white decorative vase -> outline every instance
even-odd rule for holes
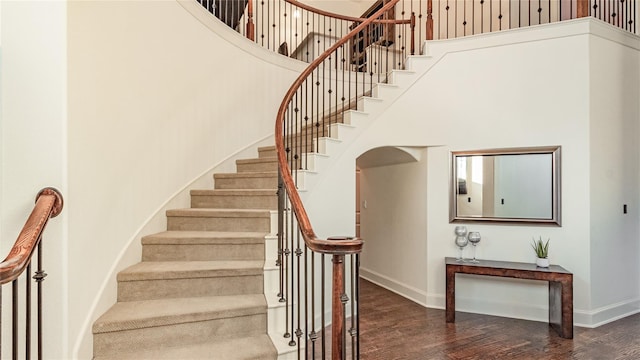
[[[547,258],[537,258],[536,260],[536,264],[538,267],[542,267],[547,268],[549,267],[549,259]]]

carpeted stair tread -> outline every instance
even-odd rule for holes
[[[142,238],[142,245],[168,245],[172,244],[191,245],[226,244],[263,244],[266,233],[262,232],[236,232],[214,231],[166,231],[150,235]]]
[[[223,217],[232,218],[236,217],[259,218],[270,218],[271,214],[269,210],[243,209],[223,209],[201,208],[186,208],[182,209],[167,210],[165,214],[169,217],[173,216],[188,217]]]
[[[250,195],[261,196],[276,195],[276,189],[206,189],[202,190],[191,190],[191,196],[202,196],[221,195],[221,196],[228,195],[226,196],[235,195]]]
[[[205,360],[219,359],[230,360],[253,360],[276,359],[277,353],[268,335],[264,334],[251,337],[237,338],[215,341],[208,343],[187,345],[176,347],[168,347],[108,356],[93,358],[96,360],[149,360],[155,359],[164,360]]]
[[[143,261],[127,268],[120,272],[117,277],[117,281],[163,280],[172,279],[221,277],[238,276],[263,275],[264,260],[238,260],[236,261]]]
[[[177,324],[252,315],[266,313],[266,302],[263,294],[251,294],[249,295],[241,295],[182,298],[149,300],[124,302],[118,302],[113,306],[93,324],[93,334]]]

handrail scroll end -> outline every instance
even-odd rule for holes
[[[59,215],[63,209],[64,203],[64,199],[60,191],[55,188],[51,187],[45,187],[39,191],[36,197],[36,201],[43,195],[51,195],[55,197],[55,201],[53,206],[51,210],[51,214],[50,217],[53,218]]]

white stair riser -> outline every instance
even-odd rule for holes
[[[365,97],[361,97],[358,101],[358,110],[369,113],[374,113],[379,111],[387,106],[384,100],[379,98]]]
[[[416,77],[416,73],[409,71],[404,71],[394,70],[391,74],[389,83],[403,87],[407,87],[415,81]]]
[[[389,100],[394,99],[399,96],[402,92],[403,88],[399,86],[391,85],[379,84],[372,90],[372,95],[377,98],[382,99]]]

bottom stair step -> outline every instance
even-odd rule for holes
[[[208,359],[231,360],[268,360],[277,358],[277,352],[268,335],[264,334],[251,337],[237,338],[213,342],[170,347],[163,347],[142,351],[138,351],[110,356],[101,356],[93,358],[96,360],[130,360],[139,359],[144,360],[148,359],[183,360]]]
[[[140,351],[166,347],[174,347],[189,344],[198,344],[212,340],[233,339],[239,336],[257,336],[266,332],[266,302],[263,294],[256,295],[226,296],[118,302],[94,323],[93,329],[94,337],[94,356],[119,355],[135,349]]]

